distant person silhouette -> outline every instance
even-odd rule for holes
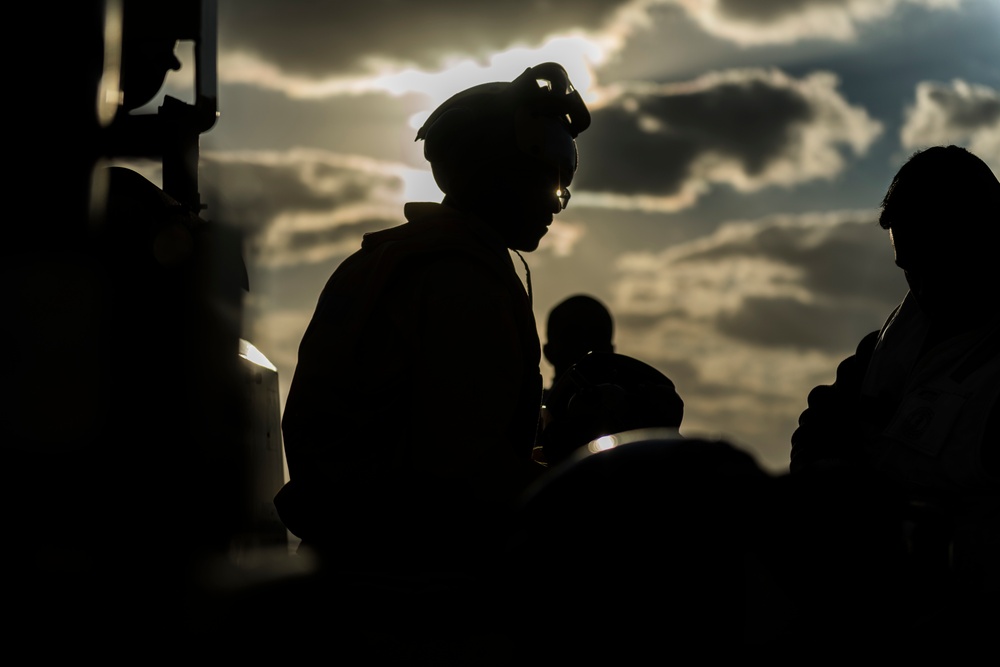
[[[876,473],[906,504],[912,526],[914,584],[925,589],[919,601],[938,600],[941,605],[917,605],[940,635],[946,628],[967,638],[983,627],[981,610],[990,607],[1000,591],[1000,299],[1000,272],[996,268],[995,243],[985,240],[1000,229],[1000,182],[983,160],[960,146],[937,146],[915,153],[896,173],[882,202],[879,225],[888,231],[897,264],[903,271],[910,289],[880,329],[861,340],[854,355],[840,363],[834,384],[813,388],[792,438],[790,470],[794,476],[847,465]]]
[[[566,298],[551,308],[546,323],[546,340],[542,348],[543,355],[554,369],[550,384],[543,391],[542,407],[539,417],[539,435],[544,428],[548,413],[545,407],[550,390],[571,365],[583,358],[590,351],[614,353],[614,325],[613,318],[607,306],[595,297],[585,294],[577,294]],[[537,442],[532,454],[535,460],[547,464],[541,445]]]
[[[598,438],[628,430],[645,429],[671,429],[677,434],[683,418],[684,404],[672,381],[660,371],[632,357],[610,352],[591,352],[565,370],[547,395],[544,422],[538,440],[545,462],[550,466],[558,465],[572,456],[583,446]]]
[[[546,341],[543,347],[543,354],[554,370],[551,386],[555,384],[568,368],[590,352],[610,353],[615,351],[613,318],[607,306],[596,298],[585,294],[578,294],[569,297],[558,303],[550,310],[546,325]]]
[[[491,553],[497,533],[522,490],[545,470],[530,459],[541,401],[540,346],[531,305],[530,273],[526,292],[508,251],[534,251],[555,215],[565,208],[578,159],[575,137],[589,126],[590,115],[561,65],[548,62],[528,69],[513,81],[482,84],[456,94],[434,111],[417,134],[444,198],[441,203],[407,203],[404,209],[406,224],[365,235],[361,248],[338,267],[324,288],[302,342],[283,417],[283,433],[290,480],[274,499],[280,517],[306,548],[345,568],[399,571],[461,571]]]

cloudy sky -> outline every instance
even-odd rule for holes
[[[297,346],[328,274],[359,245],[362,233],[399,224],[405,200],[441,200],[414,134],[424,119],[445,97],[477,83],[511,80],[532,64],[560,61],[590,107],[594,124],[578,138],[581,161],[570,204],[528,260],[541,339],[548,309],[572,293],[589,293],[604,301],[615,315],[617,350],[656,366],[673,379],[687,406],[682,434],[724,437],[752,452],[770,470],[786,469],[790,435],[812,386],[832,381],[837,364],[866,332],[877,328],[906,290],[885,233],[875,223],[879,201],[894,173],[914,149],[951,142],[971,148],[1000,174],[1000,0],[508,0],[504,2],[371,0],[364,3],[298,0],[219,0],[219,121],[202,139],[201,189],[208,218],[243,229],[250,276],[244,334],[278,367],[283,397],[296,365]],[[456,383],[474,382],[486,369],[456,358]],[[163,90],[183,99],[191,67],[170,76]]]

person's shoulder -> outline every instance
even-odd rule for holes
[[[431,202],[421,201],[419,202],[408,202],[404,204],[404,216],[407,221],[413,223],[433,224],[433,223],[462,217],[460,212],[455,209],[438,202]]]
[[[402,252],[419,252],[425,250],[432,250],[449,243],[467,243],[474,239],[474,234],[465,216],[458,211],[434,202],[410,202],[404,205],[404,223],[391,227],[366,233],[363,238],[361,249],[366,252],[384,251],[390,249]]]
[[[470,263],[479,263],[483,270],[509,270],[511,262],[508,251],[497,234],[483,222],[475,217],[446,205],[432,202],[409,202],[403,209],[408,222],[398,227],[367,235],[363,247],[371,251],[382,245],[384,251],[411,256],[434,256],[434,262],[446,261]]]

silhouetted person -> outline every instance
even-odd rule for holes
[[[883,200],[878,224],[889,232],[896,263],[903,271],[910,289],[879,331],[867,335],[854,354],[839,365],[835,383],[813,389],[792,438],[791,467],[792,475],[832,475],[844,466],[860,470],[844,475],[876,475],[903,505],[912,553],[909,562],[915,603],[907,610],[921,641],[941,636],[977,640],[987,616],[996,622],[996,613],[986,614],[1000,590],[1000,305],[1000,273],[996,270],[994,245],[984,240],[1000,229],[1000,182],[983,161],[962,147],[938,146],[915,153],[895,175]]]
[[[672,429],[676,434],[683,417],[684,404],[671,380],[660,371],[632,357],[611,352],[591,352],[566,369],[547,395],[543,428],[537,440],[548,466],[559,465],[581,447],[600,437],[624,431],[640,429]]]
[[[555,215],[565,208],[577,162],[576,136],[589,125],[589,113],[560,65],[548,63],[528,69],[512,82],[487,83],[458,93],[440,106],[417,133],[438,185],[445,194],[442,203],[407,203],[404,225],[365,235],[361,248],[338,267],[324,288],[304,336],[283,417],[283,430],[290,480],[274,500],[283,521],[309,547],[342,567],[397,572],[462,572],[496,549],[498,531],[522,490],[545,470],[530,459],[541,399],[540,346],[529,297],[507,250],[534,251]],[[480,369],[479,382],[469,384],[469,369]]]
[[[601,301],[589,295],[577,294],[566,298],[551,309],[546,322],[546,340],[542,347],[543,355],[554,369],[550,384],[543,391],[542,406],[539,418],[539,435],[543,429],[547,416],[546,401],[551,389],[570,366],[592,351],[607,353],[614,352],[614,323],[610,311]],[[533,453],[534,460],[548,464],[540,443],[536,443]]]
[[[554,372],[550,387],[554,385],[570,366],[580,360],[589,352],[611,353],[615,351],[614,341],[614,323],[610,311],[600,300],[585,294],[578,294],[569,297],[558,303],[550,310],[546,325],[546,341],[543,347],[543,353],[547,361],[553,366]]]

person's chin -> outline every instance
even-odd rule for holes
[[[538,249],[540,239],[524,239],[511,246],[513,249],[523,252],[532,252]]]
[[[513,249],[525,252],[531,252],[537,249],[542,238],[546,235],[549,230],[549,225],[554,221],[551,215],[530,225],[525,225],[509,240]]]
[[[536,235],[532,237],[532,245],[531,249],[532,251],[538,248],[541,240],[549,231],[549,227],[550,222],[540,227]]]

